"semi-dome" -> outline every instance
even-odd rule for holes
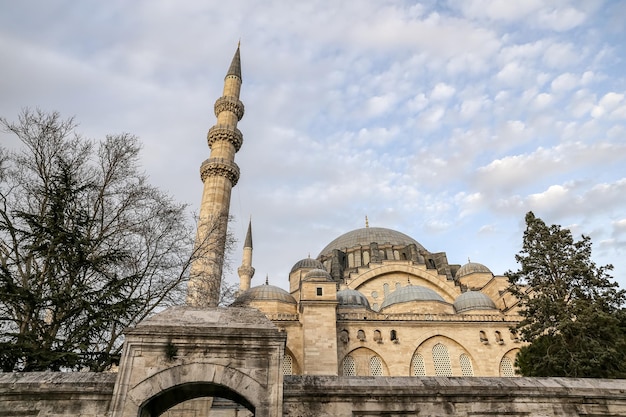
[[[458,279],[464,276],[475,273],[485,273],[492,274],[491,270],[484,265],[479,263],[473,262],[469,262],[463,266],[456,272],[455,278]]]
[[[339,290],[336,294],[339,306],[348,307],[363,307],[370,308],[369,303],[367,299],[363,294],[356,290],[350,289]]]
[[[305,268],[310,269],[322,269],[324,268],[323,264],[319,261],[315,259],[313,259],[309,257],[310,258],[305,258],[297,262],[292,268],[290,272],[291,273],[299,269]]]
[[[433,290],[422,286],[414,285],[408,285],[408,286],[400,288],[387,296],[381,305],[381,310],[391,305],[401,303],[416,301],[433,301],[446,302],[443,298]]]
[[[304,281],[332,281],[332,278],[330,274],[325,270],[321,268],[316,268],[306,273],[304,277]]]
[[[281,288],[269,284],[265,284],[248,289],[238,296],[236,300],[233,302],[232,306],[246,306],[255,301],[273,301],[291,304],[297,304],[296,300],[288,292]]]
[[[367,246],[371,243],[375,243],[382,244],[389,243],[393,245],[404,245],[415,244],[418,249],[426,250],[423,246],[415,240],[407,235],[397,231],[385,228],[373,227],[366,227],[348,232],[340,236],[332,241],[320,252],[319,256],[326,255],[330,255],[334,249],[340,250],[360,246]]]
[[[453,304],[456,312],[459,313],[466,311],[473,310],[493,310],[497,309],[497,308],[494,302],[490,297],[483,293],[478,291],[467,291],[457,297]]]

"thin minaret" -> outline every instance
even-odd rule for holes
[[[238,270],[238,274],[240,278],[240,284],[239,289],[240,293],[250,288],[251,282],[252,277],[254,276],[255,270],[252,266],[252,258],[253,250],[252,237],[251,220],[250,220],[244,244],[243,250],[242,263]]]
[[[214,109],[217,120],[216,124],[210,128],[207,137],[210,154],[209,158],[203,162],[200,169],[201,179],[204,183],[197,234],[195,254],[191,269],[186,304],[199,307],[216,307],[219,301],[225,246],[227,238],[227,228],[232,187],[236,186],[240,173],[239,168],[234,161],[235,155],[243,143],[243,134],[236,128],[244,113],[244,105],[239,99],[241,85],[242,83],[239,44],[225,78],[223,94],[215,103]]]

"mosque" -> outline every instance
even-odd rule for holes
[[[211,154],[199,169],[204,187],[194,253],[202,253],[192,261],[185,305],[173,306],[127,329],[119,369],[117,373],[67,372],[0,373],[0,415],[127,417],[237,417],[304,417],[511,416],[626,416],[626,383],[621,380],[514,377],[514,359],[522,343],[511,329],[520,321],[519,308],[504,276],[495,275],[481,263],[449,264],[445,252],[432,252],[415,239],[396,230],[368,226],[345,233],[330,241],[315,258],[296,259],[288,275],[289,291],[268,284],[250,287],[253,270],[252,226],[248,227],[243,249],[239,294],[231,307],[218,307],[231,192],[241,173],[233,158],[243,144],[243,135],[236,127],[245,110],[239,96],[242,81],[239,47],[224,80],[224,94],[215,102],[216,125],[209,129],[207,139]]]
[[[288,277],[289,291],[267,284],[249,288],[254,273],[253,262],[252,226],[248,227],[243,250],[242,264],[238,271],[240,279],[239,295],[232,306],[257,308],[288,336],[281,370],[286,375],[391,376],[514,376],[514,358],[520,346],[519,338],[511,329],[520,320],[516,299],[508,290],[507,277],[494,275],[489,268],[480,263],[450,264],[445,252],[431,252],[415,239],[398,231],[379,227],[369,227],[366,220],[366,227],[345,233],[331,241],[315,258],[295,260]],[[239,49],[237,49],[225,80],[224,94],[215,104],[217,124],[209,130],[208,140],[212,156],[200,167],[204,188],[200,218],[221,219],[227,218],[231,189],[237,182],[239,171],[233,157],[242,144],[244,135],[235,127],[245,111],[239,97],[242,79]],[[202,283],[192,275],[188,304],[202,303],[203,294],[214,295],[217,284]],[[205,275],[221,276],[221,268]],[[196,271],[207,269],[205,265],[196,267]]]

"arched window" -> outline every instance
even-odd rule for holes
[[[462,353],[459,358],[460,365],[462,373],[462,376],[474,376],[473,371],[471,360],[465,353]]]
[[[393,341],[397,341],[398,339],[396,330],[391,330],[390,333],[390,340]]]
[[[353,357],[348,355],[344,358],[343,363],[343,376],[356,376],[356,365],[354,360]]]
[[[479,336],[481,343],[485,344],[489,344],[488,339],[485,332],[484,331],[480,331],[479,334]]]
[[[495,337],[496,343],[500,344],[504,344],[504,340],[502,338],[500,331],[495,331]]]
[[[370,373],[371,376],[382,376],[383,374],[383,368],[381,359],[377,356],[372,356],[369,361]]]
[[[506,356],[504,357],[503,357],[500,363],[500,376],[505,377],[514,377],[515,373],[512,359]]]
[[[374,338],[373,336],[374,341],[379,342],[377,343],[382,343],[382,335],[380,331],[379,330],[375,330],[374,333]]]
[[[340,341],[345,344],[347,344],[349,341],[349,332],[345,329],[343,329],[340,333]]]
[[[433,359],[435,370],[436,376],[452,376],[450,357],[446,346],[440,343],[437,343],[432,350]]]
[[[285,354],[283,357],[282,367],[283,375],[292,375],[293,369],[293,362],[292,358],[289,354]]]
[[[362,330],[358,330],[357,335],[357,339],[361,341],[365,341],[366,339],[365,332]]]
[[[414,353],[411,363],[411,367],[412,375],[415,376],[426,376],[424,361],[423,357],[418,353]]]

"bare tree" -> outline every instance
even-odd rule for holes
[[[211,241],[194,242],[195,226],[187,214],[187,208],[150,184],[138,164],[140,145],[136,137],[128,134],[112,135],[100,142],[83,139],[76,132],[76,125],[72,119],[62,120],[58,113],[24,110],[15,124],[0,117],[0,125],[20,139],[23,147],[14,153],[0,147],[0,367],[6,371],[77,369],[105,370],[119,359],[123,330],[162,308],[183,302],[191,263],[210,250]]]

